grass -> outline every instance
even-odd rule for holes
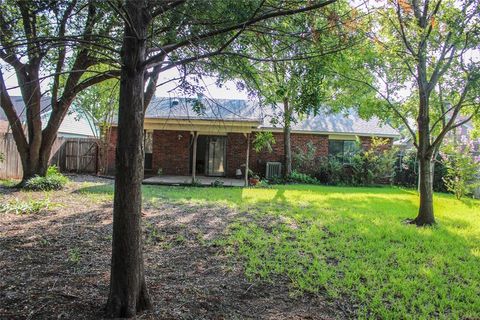
[[[402,223],[403,219],[415,217],[417,211],[418,197],[415,191],[396,188],[355,188],[295,185],[291,186],[278,186],[268,189],[166,187],[144,186],[144,201],[154,204],[163,201],[182,203],[195,203],[214,206],[220,204],[230,206],[244,213],[241,219],[229,227],[228,235],[220,242],[232,255],[232,259],[239,257],[244,265],[246,276],[253,280],[276,281],[287,278],[293,293],[307,292],[325,294],[334,299],[346,299],[352,303],[359,318],[480,318],[480,201],[472,200],[457,201],[452,195],[435,194],[435,209],[438,225],[434,227],[420,228]],[[83,192],[95,198],[104,199],[112,196],[112,186],[91,186],[84,188]]]

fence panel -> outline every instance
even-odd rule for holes
[[[4,159],[0,164],[0,178],[12,178],[17,179],[21,178],[23,173],[22,169],[21,160],[16,147],[12,134],[0,134],[0,153],[3,155]]]
[[[57,138],[52,148],[50,159],[50,163],[58,166],[61,172],[92,173],[97,173],[98,165],[98,143],[97,139],[89,138]],[[21,160],[19,155],[12,134],[0,134],[0,152],[4,155],[5,159],[0,165],[0,178],[4,179],[9,178],[17,179],[22,177],[22,171]]]

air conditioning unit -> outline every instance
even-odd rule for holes
[[[282,162],[267,162],[266,165],[266,178],[269,179],[281,177]]]

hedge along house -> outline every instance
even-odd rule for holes
[[[145,175],[190,176],[194,179],[200,176],[219,177],[244,177],[248,169],[262,176],[267,176],[267,166],[275,166],[278,174],[284,162],[284,143],[282,125],[274,125],[281,108],[260,108],[251,101],[222,99],[154,98],[147,109],[144,122]],[[388,125],[383,125],[376,119],[362,120],[354,112],[349,115],[333,114],[322,114],[307,117],[292,124],[291,143],[292,151],[305,150],[309,144],[315,146],[315,152],[318,157],[333,154],[346,160],[356,146],[359,139],[363,148],[369,149],[372,136],[387,138],[391,141],[399,136],[398,132]],[[262,151],[258,153],[253,150],[253,142],[256,132],[268,131],[273,133],[276,143],[272,145],[272,152]],[[113,124],[110,137],[110,146],[108,152],[108,166],[110,173],[115,169],[116,124]]]

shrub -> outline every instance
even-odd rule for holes
[[[335,185],[341,183],[345,181],[345,172],[343,164],[334,156],[328,156],[326,157],[322,157],[317,159],[316,164],[316,169],[314,175],[321,183]]]
[[[416,155],[416,150],[412,149],[406,151],[402,156],[397,159],[397,162],[394,179],[394,184],[402,186],[416,188],[418,184],[418,163]],[[434,174],[433,187],[434,191],[439,192],[448,192],[443,178],[446,174],[446,169],[444,164],[440,155],[436,159],[434,170]]]
[[[463,146],[458,146],[448,143],[444,149],[445,153],[443,155],[443,163],[446,168],[446,174],[443,178],[446,188],[455,195],[457,199],[461,199],[464,196],[472,194],[475,188],[477,188],[480,184],[479,178],[480,164],[472,155],[469,145]]]
[[[374,183],[392,183],[395,172],[395,165],[398,151],[394,148],[387,147],[388,140],[374,137],[372,140],[371,146],[369,150],[362,151],[354,155],[351,162],[351,179],[349,182],[356,185],[370,185]]]
[[[293,170],[291,174],[288,178],[289,183],[290,182],[308,184],[318,184],[319,182],[319,180],[307,174],[298,172],[299,171]]]
[[[40,176],[36,176],[30,179],[26,183],[25,188],[29,190],[37,191],[41,191],[58,190],[62,189],[68,181],[68,178],[61,174],[56,166],[50,166],[47,170],[46,176],[44,177]]]
[[[212,187],[222,187],[224,186],[224,182],[220,179],[218,178],[214,180],[211,184]]]
[[[6,203],[0,203],[0,212],[5,213],[13,213],[18,215],[27,214],[34,214],[39,212],[43,209],[47,209],[51,207],[50,201],[48,198],[40,200],[36,200],[22,201],[17,198],[15,198]]]
[[[316,154],[317,149],[312,141],[308,141],[306,145],[306,150],[298,147],[295,149],[292,155],[292,163],[293,169],[299,172],[303,172],[308,174],[313,175],[316,170],[316,161],[317,163]]]

